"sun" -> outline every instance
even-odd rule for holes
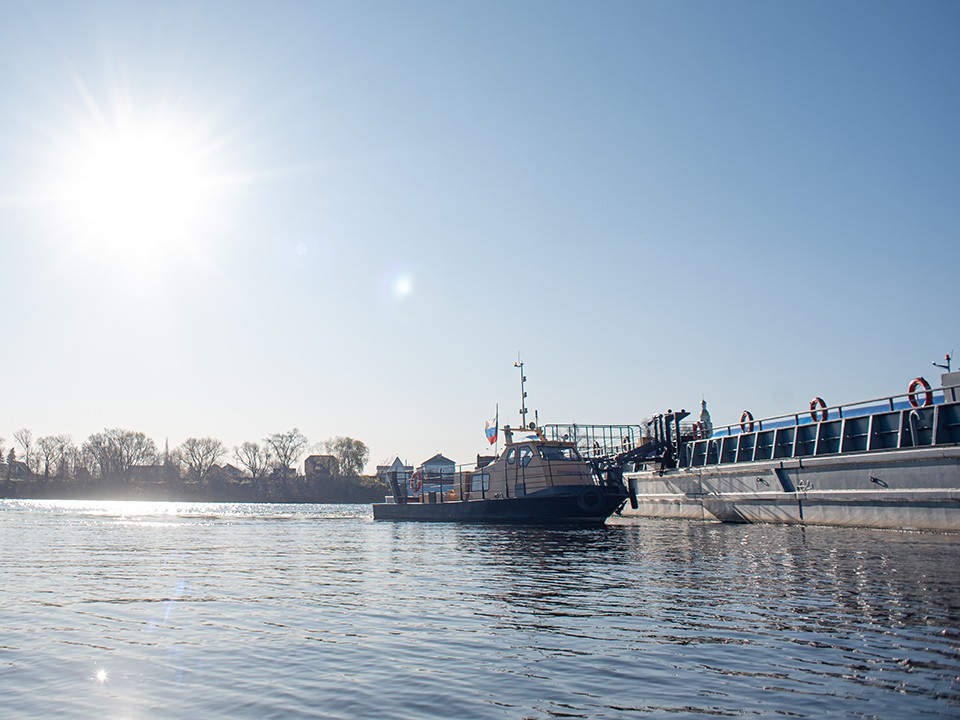
[[[58,195],[64,233],[76,241],[80,253],[111,269],[140,276],[156,272],[172,262],[181,261],[197,250],[210,226],[216,188],[208,143],[200,128],[165,111],[142,117],[128,110],[110,116],[96,115],[93,122],[83,124],[63,152]]]

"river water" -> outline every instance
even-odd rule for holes
[[[883,718],[960,716],[960,536],[827,528],[723,525],[693,522],[613,519],[605,527],[558,529],[373,522],[369,506],[128,503],[0,500],[0,715],[18,718],[209,718],[593,718],[755,716]]]

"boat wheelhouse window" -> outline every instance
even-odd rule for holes
[[[567,446],[554,446],[544,445],[540,447],[540,453],[542,458],[549,461],[580,461],[581,457],[575,448]]]
[[[521,446],[519,453],[519,463],[520,467],[525,467],[529,464],[533,457],[533,450],[528,446]]]
[[[512,448],[508,451],[506,460],[508,464],[513,465],[516,461],[516,449]]]
[[[484,492],[489,490],[490,486],[490,473],[474,473],[471,477],[470,488],[470,492]]]

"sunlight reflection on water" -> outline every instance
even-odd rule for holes
[[[531,528],[373,523],[369,506],[3,501],[0,505],[0,561],[5,580],[0,611],[0,684],[8,711],[18,717],[85,716],[358,717],[626,717],[638,714],[843,716],[960,715],[960,537],[889,532],[616,520],[604,528]]]

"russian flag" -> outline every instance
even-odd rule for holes
[[[498,417],[491,421],[485,421],[485,434],[489,444],[493,444],[496,442],[498,433]]]

